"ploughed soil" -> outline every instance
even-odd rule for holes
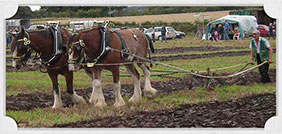
[[[128,115],[121,116],[117,117],[108,117],[82,121],[72,123],[64,124],[57,124],[52,127],[85,128],[188,128],[194,127],[199,128],[203,127],[222,128],[230,128],[234,127],[249,128],[263,128],[267,120],[272,117],[276,115],[276,99],[275,94],[259,94],[238,99],[234,99],[227,101],[220,102],[218,101],[214,101],[206,103],[194,104],[185,104],[181,105],[177,108],[163,110],[159,111],[151,112],[139,112]]]
[[[152,59],[156,61],[168,61],[184,59],[196,59],[203,58],[220,57],[224,57],[228,56],[226,57],[237,56],[242,56],[247,55],[251,52],[249,51],[239,51],[235,52],[232,51],[228,52],[220,52],[204,54],[181,54],[177,55],[161,56],[153,56]]]
[[[205,47],[183,47],[169,48],[155,49],[155,53],[158,54],[164,54],[179,53],[187,52],[192,51],[218,51],[235,49],[239,50],[240,49],[246,49],[249,47],[233,47],[229,46],[221,47],[207,46],[203,46]]]
[[[53,103],[53,95],[50,87],[50,94],[38,92],[30,94],[26,94],[22,93],[16,95],[6,96],[6,110],[30,110],[34,108],[38,108],[51,107]],[[189,76],[184,78],[175,78],[171,80],[167,81],[156,82],[152,82],[152,87],[156,88],[159,94],[165,94],[165,95],[177,90],[192,90],[201,87],[206,87],[207,79],[198,78]],[[252,85],[260,82],[260,75],[255,72],[250,72],[246,74],[233,79],[229,82],[224,80],[214,80],[211,84],[208,89],[211,90],[215,87],[219,87],[223,85],[229,85],[233,84],[240,85]],[[133,84],[121,84],[121,92],[122,96],[131,97],[133,94],[133,88],[134,90]],[[114,100],[114,92],[111,84],[103,87],[103,90],[106,101]],[[64,107],[69,107],[74,105],[70,97],[66,92],[62,92],[62,99]],[[93,88],[82,89],[76,90],[76,93],[83,96],[88,99],[91,94]],[[276,82],[276,70],[270,70],[269,72],[272,82]],[[140,84],[143,86],[145,83]],[[223,75],[225,74],[220,74]]]

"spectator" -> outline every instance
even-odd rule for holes
[[[269,23],[269,34],[268,39],[272,38],[270,37],[274,38],[273,35],[273,27],[272,23]]]
[[[224,30],[222,24],[219,24],[217,28],[218,33],[219,37],[219,40],[223,40],[224,34]]]
[[[219,39],[219,37],[218,39],[219,35],[217,31],[215,31],[214,36],[215,41],[218,41]]]
[[[211,27],[211,33],[210,31],[211,37],[211,41],[215,40],[215,34],[216,30],[215,25],[211,25],[212,29]]]
[[[163,25],[161,29],[161,35],[162,39],[161,42],[165,41],[166,43],[166,27]]]
[[[216,29],[214,25],[211,25],[211,29],[210,33],[213,38],[214,35],[214,31],[215,33]]]
[[[273,37],[275,40],[276,36],[276,21],[274,21],[273,24]]]
[[[152,33],[152,41],[155,42],[155,30],[153,26],[152,28],[153,32]]]
[[[12,38],[12,37],[10,33],[8,31],[6,34],[6,44],[7,42],[6,46],[8,49],[10,42],[11,44]]]
[[[239,27],[236,27],[234,33],[233,40],[237,39],[238,41],[240,38],[240,34],[238,28]]]
[[[229,24],[225,19],[224,23],[225,21],[224,26],[224,33],[225,37],[224,38],[225,40],[229,40],[229,35],[228,34],[230,29],[230,25]]]
[[[141,32],[144,32],[144,28],[141,24],[139,28]]]
[[[228,35],[229,39],[233,37],[235,35],[235,31],[230,29],[229,30]]]

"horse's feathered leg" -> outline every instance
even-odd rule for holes
[[[67,88],[67,93],[71,96],[72,100],[75,104],[86,104],[86,102],[83,98],[83,97],[80,96],[76,94],[76,93],[73,89],[73,72],[69,71],[66,71],[64,75],[65,77]]]
[[[127,72],[132,76],[134,83],[134,93],[132,97],[130,98],[129,102],[131,102],[135,103],[139,101],[142,97],[142,93],[140,85],[140,76],[134,65],[126,65]]]
[[[97,107],[102,107],[107,106],[102,90],[101,77],[101,70],[93,69],[92,74],[94,79],[92,80],[93,82],[93,86],[91,87],[93,87],[91,96],[89,102],[90,100],[90,103],[94,104],[96,108]]]
[[[153,88],[152,88],[150,80],[150,72],[148,68],[150,68],[145,65],[146,64],[138,64],[138,65],[142,70],[144,74],[145,79],[144,92],[147,97],[151,98],[156,96],[157,90]]]
[[[119,71],[119,67],[117,66],[112,69],[111,70],[113,77],[113,88],[115,92],[115,102],[113,106],[116,107],[120,107],[125,105],[125,103],[121,95],[121,87],[119,78],[120,76]]]
[[[57,77],[58,79],[58,74],[56,73],[50,73],[50,71],[48,71],[48,75],[50,76],[52,82],[54,95],[54,103],[52,107],[53,108],[58,108],[62,107],[62,103],[60,90],[59,87],[58,81]]]

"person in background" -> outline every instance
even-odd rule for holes
[[[11,44],[12,38],[12,37],[10,33],[10,31],[6,33],[6,44],[7,42],[6,46],[8,49],[10,42]]]
[[[166,43],[166,29],[164,25],[163,25],[161,29],[161,35],[162,39],[161,42],[165,41]]]
[[[223,40],[224,34],[224,30],[222,24],[219,24],[217,28],[218,33],[219,37],[218,39],[221,40]]]
[[[219,39],[219,35],[217,31],[215,31],[214,36],[215,41],[218,41]]]
[[[141,32],[144,32],[144,28],[141,24],[139,28]]]
[[[212,24],[211,27],[211,33],[210,31],[211,37],[211,41],[215,40],[215,36],[214,38],[215,32],[216,30],[215,25]]]
[[[152,41],[155,42],[155,30],[153,26],[152,28],[153,32],[152,33]]]
[[[228,34],[230,29],[230,25],[225,19],[224,23],[225,21],[224,26],[224,33],[225,37],[224,35],[225,38],[223,39],[228,40],[229,40],[229,35]]]
[[[261,82],[264,83],[270,83],[271,81],[268,73],[269,69],[269,64],[272,63],[272,55],[273,51],[270,45],[270,44],[267,39],[260,37],[260,32],[257,30],[256,30],[252,32],[253,39],[250,42],[250,53],[251,59],[250,63],[254,64],[254,60],[256,61],[258,65],[266,61],[268,62],[259,67],[259,72],[261,76]]]
[[[269,32],[268,39],[272,38],[270,37],[274,38],[273,35],[273,27],[272,23],[269,23]]]
[[[239,27],[236,27],[234,33],[233,40],[236,40],[234,39],[239,40],[240,38],[240,34],[238,28]]]

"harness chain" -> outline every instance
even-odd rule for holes
[[[231,78],[242,74],[253,70],[261,66],[266,63],[268,62],[266,61],[260,64],[243,71],[235,73],[236,74],[233,74],[225,76],[207,76],[192,72],[193,71],[188,71],[184,69],[174,66],[160,62],[156,61],[150,60],[146,58],[141,57],[134,54],[126,53],[140,59],[144,60],[148,62],[151,62],[155,64],[159,64],[164,66],[178,70],[184,72],[182,73],[187,73],[193,75],[204,78],[213,79],[222,79]],[[117,52],[121,52],[123,51],[111,48],[109,48],[107,49],[113,51]],[[224,69],[234,67],[239,65],[240,64],[229,67],[224,67]],[[221,71],[223,69],[222,67]],[[243,64],[242,62],[241,64]],[[217,70],[219,70],[218,68]]]
[[[163,66],[182,71],[177,73],[186,73],[199,77],[211,79],[222,79],[231,78],[253,70],[261,66],[266,63],[268,62],[266,61],[260,64],[243,71],[237,72],[237,73],[225,76],[208,76],[199,74],[199,73],[203,73],[208,71],[197,71],[197,73],[191,72],[193,71],[188,71],[184,69],[174,66],[160,62],[141,57],[134,54],[124,52],[124,51],[108,47],[107,46],[106,51],[111,51],[116,52],[125,53],[132,56],[146,61],[147,62],[133,62],[119,63],[105,64],[99,63],[94,65],[97,66],[118,66],[131,64],[146,63],[151,62],[155,64],[159,64]],[[221,68],[210,70],[211,71],[217,71],[231,68],[239,66],[246,63],[242,63],[235,65]],[[83,66],[87,65],[87,63],[80,63],[79,65]],[[53,68],[51,69],[55,69],[57,68]],[[58,68],[60,68],[59,66]]]

